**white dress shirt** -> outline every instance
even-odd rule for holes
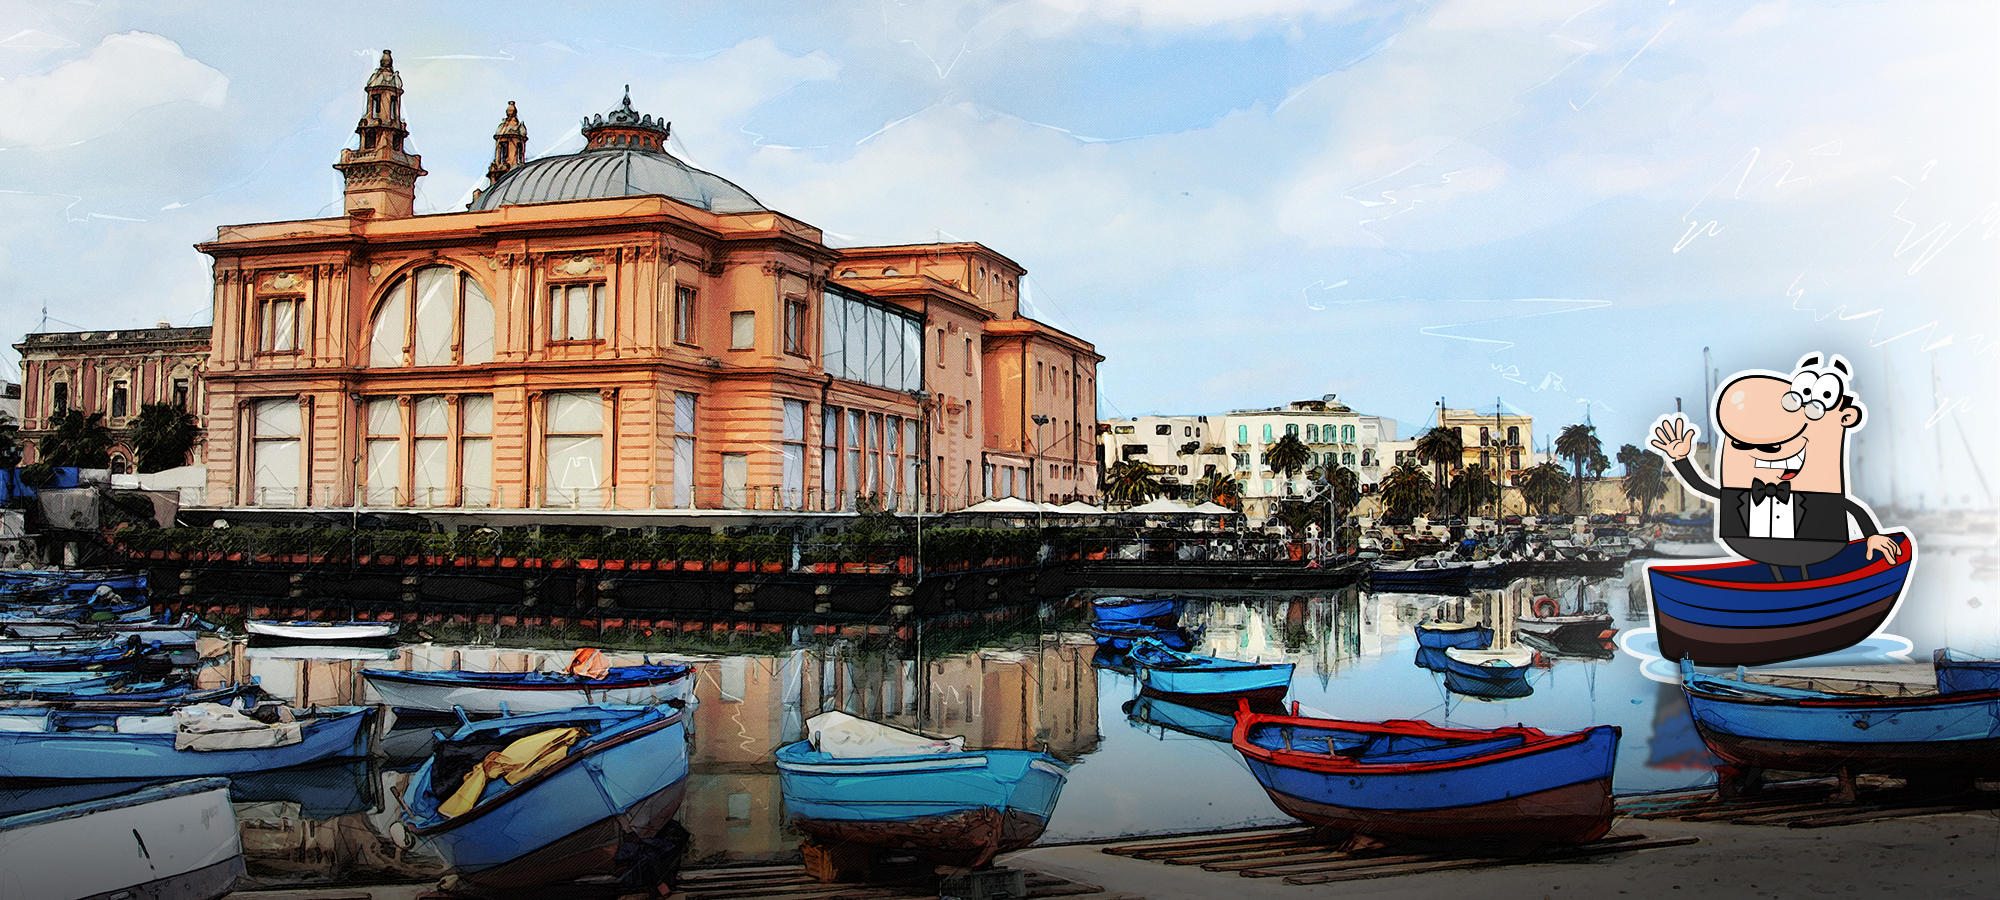
[[[1795,537],[1794,518],[1796,496],[1781,502],[1775,497],[1766,497],[1752,502],[1748,520],[1749,537],[1791,539]]]

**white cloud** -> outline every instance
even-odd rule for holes
[[[185,56],[178,44],[157,35],[137,31],[107,36],[83,58],[65,63],[48,72],[0,83],[0,148],[11,149],[60,147],[108,135],[120,129],[128,118],[147,109],[177,102],[191,102],[213,107],[221,105],[227,94],[229,79],[217,70]]]

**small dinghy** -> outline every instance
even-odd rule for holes
[[[656,706],[599,705],[470,722],[438,741],[434,755],[416,771],[403,795],[404,819],[415,834],[436,850],[459,878],[458,891],[484,895],[510,895],[611,870],[619,847],[629,834],[649,839],[672,820],[685,795],[689,768],[686,728],[680,712]]]
[[[1933,655],[1936,686],[1940,693],[1960,693],[1984,690],[2000,690],[2000,660],[1981,658],[1947,648],[1935,650]]]
[[[1613,814],[1610,787],[1619,729],[1608,725],[1556,736],[1523,726],[1483,729],[1446,728],[1419,721],[1353,722],[1299,716],[1296,703],[1290,716],[1254,713],[1246,702],[1239,709],[1232,742],[1279,810],[1308,823],[1373,837],[1454,839],[1485,838],[1574,844],[1597,839],[1609,829]]]
[[[42,900],[85,900],[89,898],[171,898],[175,900],[212,900],[228,894],[245,870],[240,836],[227,778],[203,778],[141,788],[125,793],[0,817],[0,880],[6,896]]]
[[[453,670],[414,673],[367,668],[360,672],[383,703],[395,708],[447,712],[457,708],[476,715],[541,712],[598,704],[637,705],[684,701],[691,688],[690,665],[647,665],[609,667],[598,677],[562,672],[500,673]]]
[[[1142,688],[1169,695],[1216,695],[1245,696],[1273,702],[1281,699],[1288,688],[1295,666],[1288,663],[1247,663],[1174,650],[1154,639],[1139,639],[1127,655]]]
[[[1067,777],[1068,767],[1047,753],[1025,750],[965,750],[963,738],[932,738],[831,711],[807,721],[808,739],[783,746],[777,752],[781,791],[793,826],[823,841],[905,850],[940,864],[978,868],[989,864],[996,855],[1029,845],[1043,833]]]
[[[1454,647],[1468,649],[1485,649],[1491,645],[1494,637],[1493,629],[1483,624],[1423,620],[1415,626],[1419,646],[1441,650]]]
[[[245,632],[254,638],[286,642],[307,642],[345,644],[386,642],[394,639],[401,626],[397,623],[282,621],[250,620],[245,622]]]
[[[309,712],[273,709],[275,721],[267,722],[245,712],[212,703],[176,707],[167,715],[116,715],[87,729],[64,731],[58,715],[0,715],[0,778],[63,780],[161,780],[262,771],[367,755],[368,736],[361,727],[371,719],[373,707],[328,707]]]

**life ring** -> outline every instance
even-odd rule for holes
[[[1536,598],[1533,602],[1533,609],[1537,618],[1551,618],[1559,615],[1559,606],[1556,601],[1551,598],[1545,596]]]

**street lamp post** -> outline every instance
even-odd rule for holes
[[[1043,414],[1033,414],[1031,419],[1037,427],[1035,441],[1036,448],[1032,464],[1034,468],[1034,482],[1038,485],[1036,502],[1038,530],[1044,527],[1043,501],[1039,496],[1046,495],[1046,484],[1043,469],[1045,462],[1043,458],[1044,441],[1042,427],[1050,423],[1050,416]]]

